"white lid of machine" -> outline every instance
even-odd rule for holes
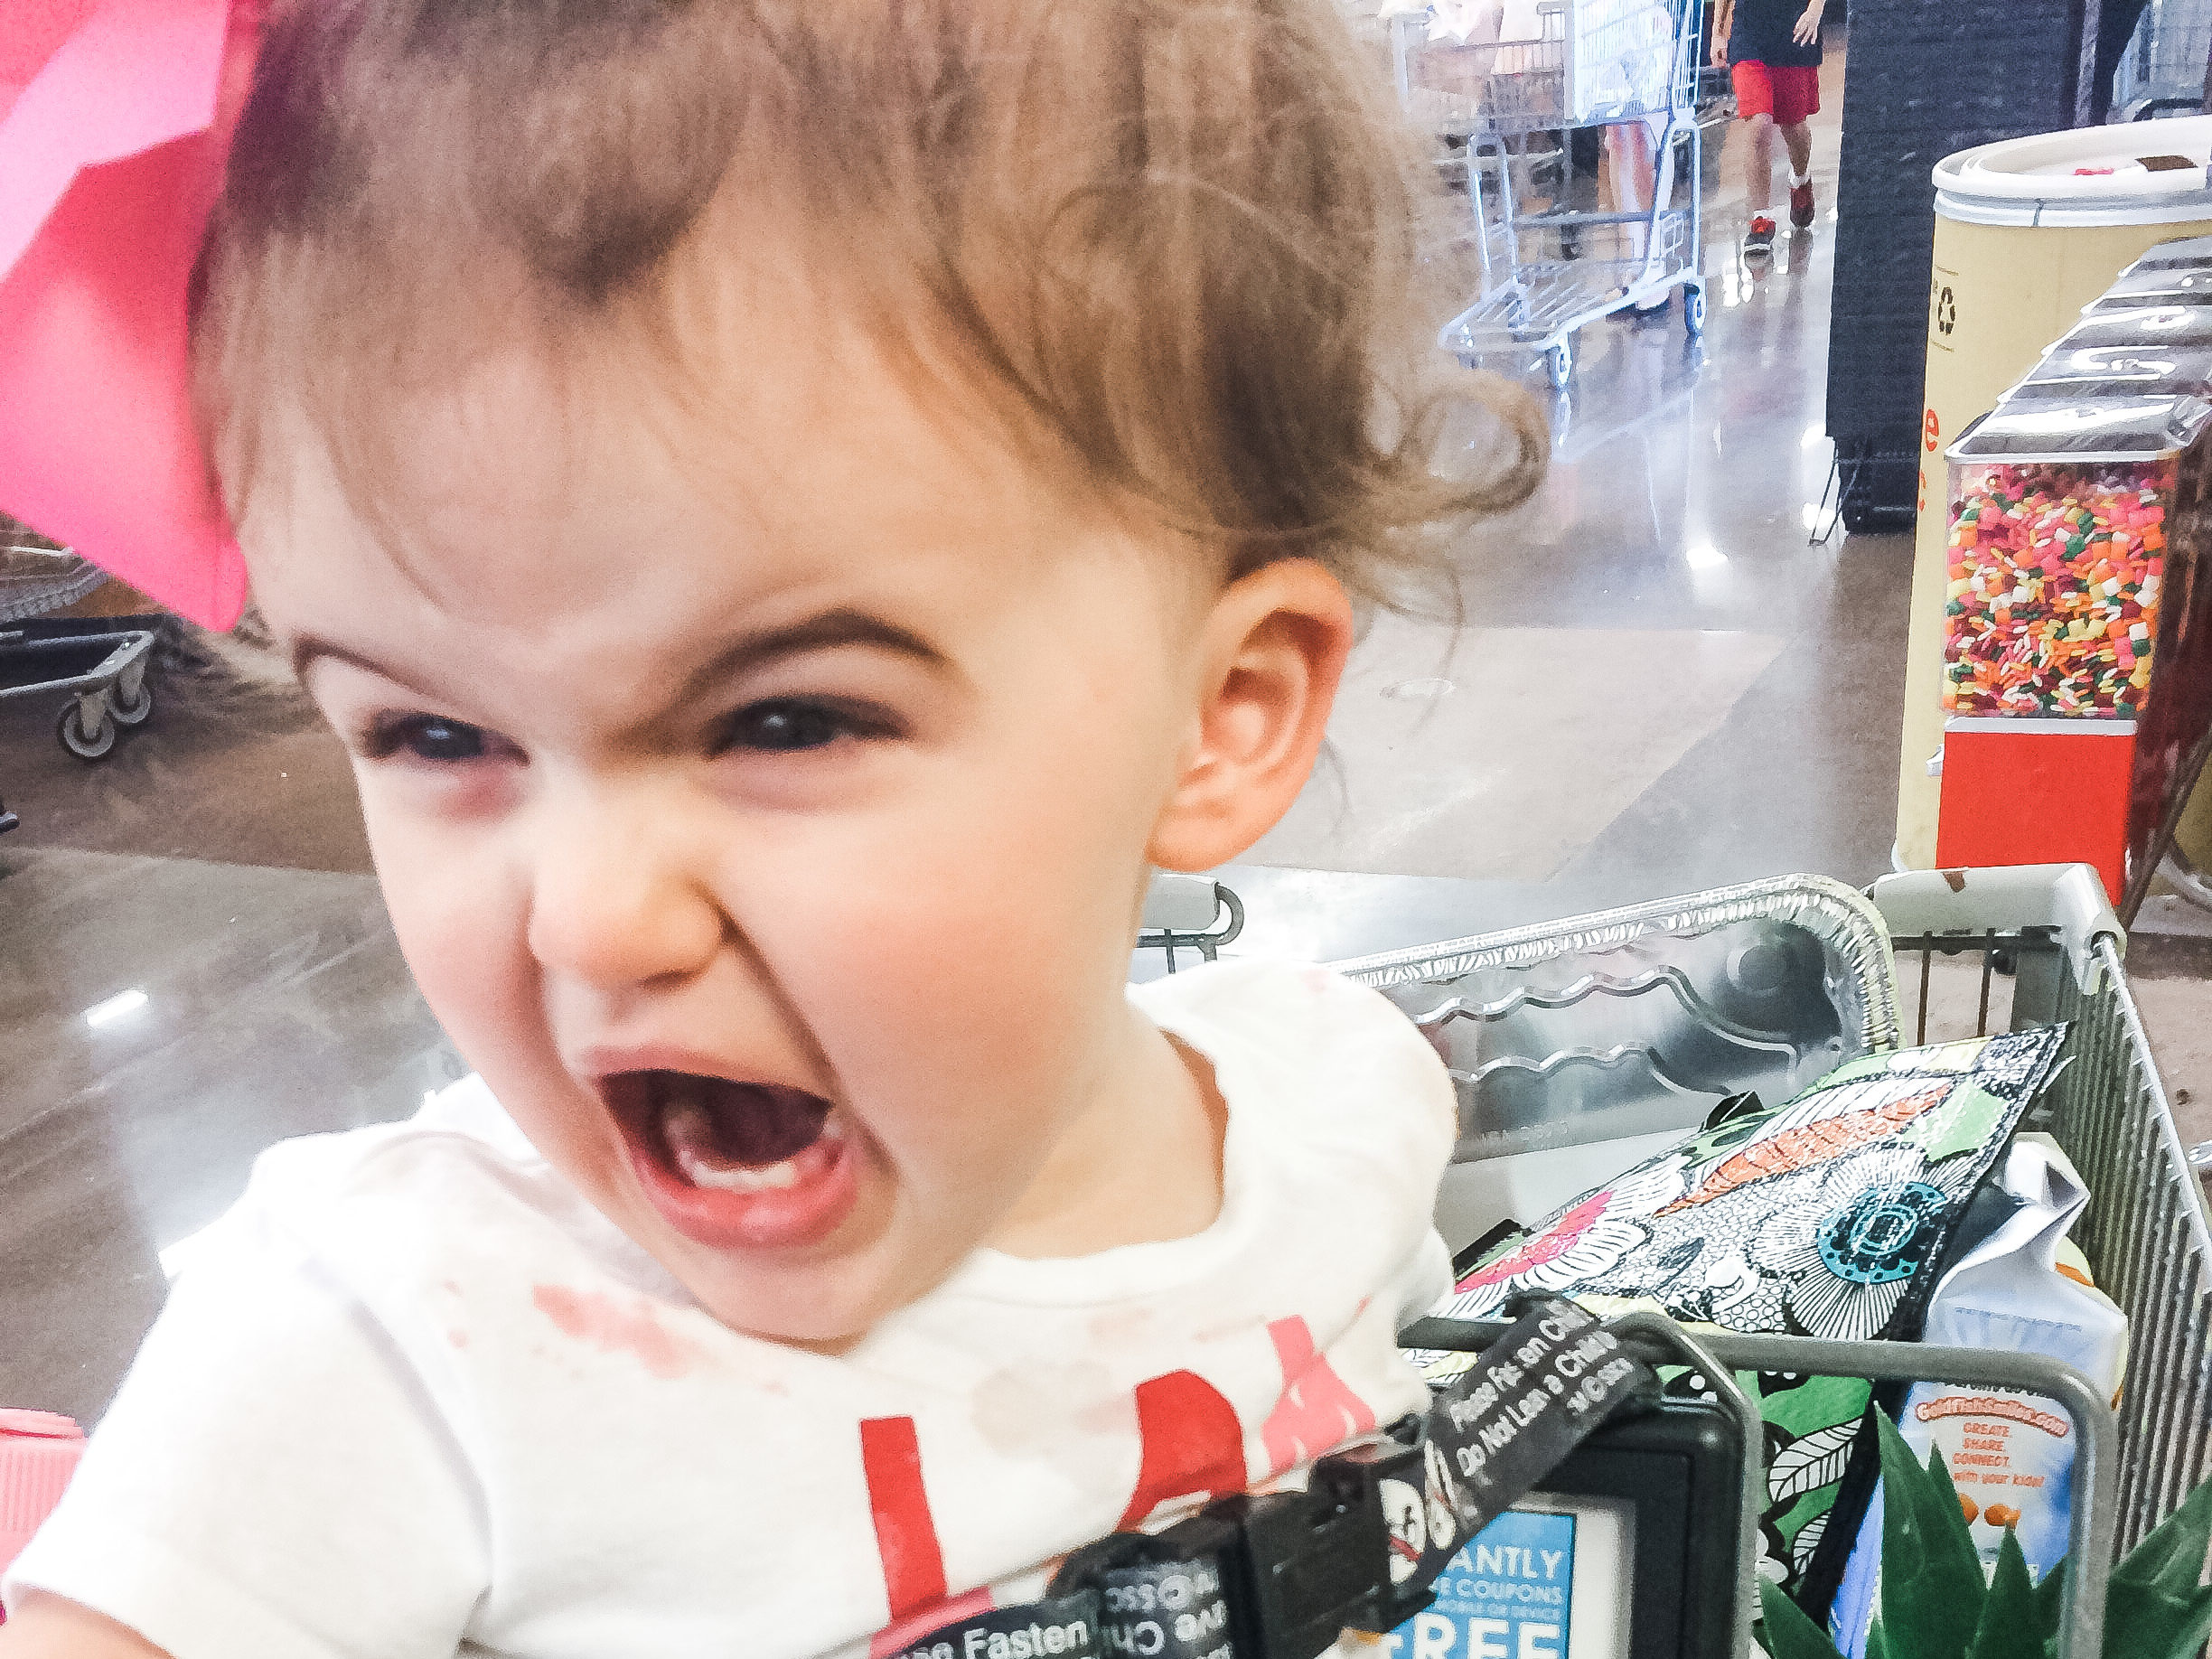
[[[2071,227],[2212,220],[2212,116],[2074,129],[2006,140],[1969,149],[1946,157],[1933,168],[1938,214],[1969,223]]]

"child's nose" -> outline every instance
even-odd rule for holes
[[[614,988],[695,974],[708,966],[725,934],[723,912],[685,854],[682,833],[649,802],[594,793],[551,810],[536,845],[528,943],[544,969],[599,987]]]

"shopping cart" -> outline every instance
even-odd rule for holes
[[[1195,950],[1204,961],[1214,961],[1221,947],[1234,941],[1241,934],[1245,918],[1242,901],[1230,887],[1204,876],[1162,872],[1154,876],[1142,910],[1137,943],[1139,951],[1160,950],[1167,973],[1176,973],[1179,951]]]
[[[2202,113],[2212,47],[2212,0],[2149,0],[2115,70],[2111,111],[2114,121],[2132,121]]]
[[[37,546],[0,543],[0,624],[19,621],[71,605],[89,595],[107,579],[100,570],[66,550]]]
[[[33,620],[85,598],[107,580],[105,574],[67,550],[30,546],[0,546],[0,700],[24,698],[58,699],[57,737],[70,753],[89,762],[112,754],[121,728],[143,724],[153,713],[154,693],[146,677],[155,634],[151,629],[116,630],[93,623],[61,627]]]
[[[1469,366],[1486,353],[1532,350],[1542,355],[1554,387],[1564,389],[1574,369],[1574,333],[1589,322],[1683,287],[1685,326],[1695,336],[1706,323],[1701,225],[1701,132],[1697,117],[1701,0],[1538,0],[1532,38],[1488,41],[1437,34],[1431,13],[1402,14],[1392,19],[1393,68],[1401,105],[1417,124],[1464,147],[1481,290],[1476,303],[1443,327],[1439,343]],[[1642,210],[1583,211],[1555,204],[1523,211],[1514,174],[1532,134],[1648,122],[1654,124],[1653,201]],[[1607,255],[1589,251],[1607,232],[1626,244]]]
[[[2027,1126],[2053,1135],[2095,1194],[2073,1236],[2132,1325],[2125,1390],[2111,1415],[2079,1374],[2032,1356],[1700,1332],[1720,1367],[1866,1378],[1913,1378],[2029,1388],[2063,1401],[2081,1432],[2062,1659],[2095,1659],[2109,1563],[2161,1521],[2212,1468],[2212,1245],[2202,1192],[2187,1160],[2121,964],[2126,942],[2095,873],[2085,865],[1904,874],[1878,881],[1866,898],[1822,877],[1791,877],[1336,964],[1420,1016],[1454,1004],[1449,1051],[1463,1115],[1457,1176],[1472,1163],[1567,1152],[1592,1186],[1639,1161],[1649,1140],[1692,1126],[1720,1098],[1747,1087],[1775,1088],[1859,1054],[1923,1042],[2068,1021],[2067,1062]],[[1406,1334],[1417,1346],[1479,1347],[1491,1329],[1432,1321]],[[1594,1116],[1599,1134],[1577,1133]]]

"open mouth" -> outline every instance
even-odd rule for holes
[[[632,1166],[651,1204],[673,1227],[696,1242],[716,1247],[769,1248],[812,1243],[834,1229],[858,1198],[857,1175],[843,1114],[831,1102],[802,1090],[659,1069],[614,1073],[601,1079],[601,1090],[623,1132]]]

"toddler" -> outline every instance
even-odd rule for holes
[[[887,1655],[972,1610],[1035,1598],[1067,1551],[1271,1480],[1427,1402],[1393,1333],[1448,1287],[1429,1205],[1455,1133],[1452,1088],[1422,1036],[1377,996],[1307,967],[1227,964],[1127,990],[1127,961],[1150,871],[1206,869],[1249,848],[1307,780],[1364,597],[1416,564],[1420,526],[1524,496],[1542,464],[1540,430],[1509,411],[1505,461],[1477,488],[1432,474],[1430,413],[1391,370],[1421,345],[1406,317],[1413,207],[1386,105],[1326,0],[282,0],[270,11],[192,296],[195,398],[261,614],[352,756],[381,883],[409,966],[475,1076],[405,1122],[276,1146],[172,1294],[57,1513],[13,1569],[1,1656]]]

